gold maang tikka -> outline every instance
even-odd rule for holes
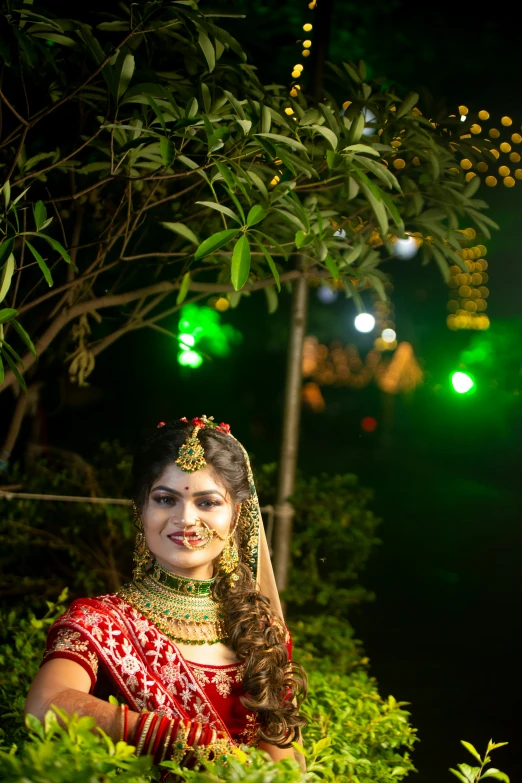
[[[205,467],[206,463],[203,447],[198,438],[198,432],[210,421],[204,415],[196,424],[190,436],[180,448],[178,457],[176,463],[183,472],[192,473]]]

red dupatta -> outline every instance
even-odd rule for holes
[[[131,709],[138,711],[152,711],[170,718],[180,717],[206,724],[222,733],[232,742],[230,733],[195,677],[187,663],[174,643],[159,630],[155,625],[117,595],[110,594],[95,598],[84,598],[75,600],[66,612],[53,626],[53,631],[60,635],[60,629],[73,629],[79,633],[80,643],[68,644],[73,660],[82,657],[80,650],[96,655],[103,663],[107,672]],[[60,646],[62,655],[67,655],[67,646]]]

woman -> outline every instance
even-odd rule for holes
[[[133,468],[133,495],[138,527],[136,542],[134,580],[115,594],[75,601],[50,629],[44,659],[27,697],[26,710],[41,719],[52,704],[66,711],[94,717],[96,724],[115,740],[124,739],[135,744],[139,754],[151,754],[157,763],[169,758],[191,765],[198,759],[224,758],[240,744],[259,746],[275,760],[294,755],[291,746],[304,722],[297,710],[306,690],[306,676],[300,665],[291,662],[291,640],[285,626],[269,556],[249,460],[245,450],[231,434],[229,426],[203,417],[166,424],[162,422],[136,455]],[[110,693],[118,697],[119,707],[106,701]]]

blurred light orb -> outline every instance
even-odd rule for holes
[[[376,119],[376,115],[372,111],[367,108],[363,108],[362,113],[364,117],[366,123],[372,123]],[[376,133],[376,129],[373,127],[364,127],[362,134],[364,136],[370,136]]]
[[[195,337],[191,334],[184,333],[179,335],[179,339],[181,343],[185,346],[193,347],[195,343]]]
[[[364,417],[361,421],[361,429],[365,432],[369,433],[374,432],[377,428],[378,424],[377,420],[373,417]]]
[[[339,229],[334,232],[334,236],[337,236],[342,238],[346,238],[346,232],[343,228]]]
[[[375,320],[374,316],[368,313],[361,313],[357,315],[354,321],[355,328],[360,332],[364,333],[368,333],[374,330],[375,324]]]
[[[393,246],[393,254],[398,258],[406,260],[415,256],[419,248],[416,239],[410,236],[405,239],[397,238]]]
[[[453,387],[456,392],[460,394],[464,394],[472,390],[475,385],[474,381],[468,374],[459,371],[452,374],[451,378],[451,382]]]
[[[199,352],[191,350],[181,352],[178,356],[178,363],[183,366],[187,366],[195,369],[199,367],[203,362],[203,358]]]
[[[332,303],[336,300],[338,296],[338,292],[333,290],[327,285],[322,285],[318,290],[317,295],[317,299],[324,304],[328,304]]]
[[[391,343],[395,341],[396,339],[396,331],[390,328],[387,328],[382,331],[381,338],[387,343]]]

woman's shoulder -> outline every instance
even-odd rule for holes
[[[82,621],[86,621],[89,625],[97,617],[102,617],[112,614],[116,611],[121,611],[123,602],[117,594],[110,593],[92,597],[78,597],[73,600],[62,615],[56,620],[55,625],[67,623],[76,623],[83,624]]]

